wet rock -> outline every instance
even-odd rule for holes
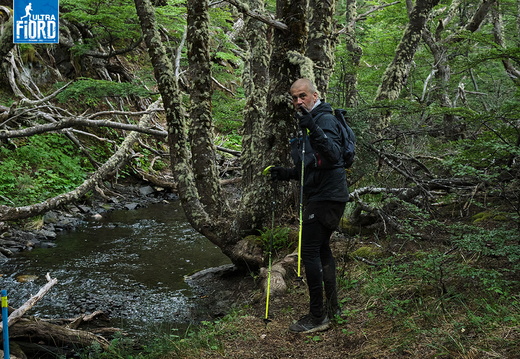
[[[138,208],[139,207],[140,207],[138,203],[127,203],[129,204],[125,204],[124,207],[128,210],[134,210]]]
[[[45,213],[43,217],[44,224],[45,223],[57,223],[58,221],[59,215],[60,214],[54,211],[50,211],[46,213]]]
[[[55,239],[57,235],[55,231],[46,229],[42,229],[35,232],[37,238],[50,239]]]
[[[143,196],[147,196],[153,194],[155,191],[153,187],[149,186],[144,186],[139,189],[139,193]]]

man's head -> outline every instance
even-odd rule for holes
[[[309,79],[303,78],[295,81],[292,85],[290,89],[290,93],[293,105],[297,109],[302,105],[306,110],[310,112],[319,98],[319,95],[313,83]]]

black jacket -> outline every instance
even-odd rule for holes
[[[342,142],[340,125],[334,115],[330,104],[322,102],[312,110],[311,114],[317,126],[316,130],[302,137],[291,140],[291,153],[295,167],[292,171],[292,179],[300,180],[302,151],[304,143],[305,153],[304,182],[303,191],[307,201],[311,202],[318,201],[328,201],[347,202],[349,198],[345,169],[343,168],[343,164],[341,148]]]

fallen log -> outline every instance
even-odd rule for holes
[[[25,340],[31,342],[42,342],[50,346],[65,347],[63,346],[82,347],[88,347],[98,343],[102,349],[107,349],[109,345],[108,340],[91,332],[64,327],[43,321],[33,318],[21,318],[20,320],[9,327],[9,335],[12,340]]]

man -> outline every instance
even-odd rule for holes
[[[307,333],[325,330],[329,327],[331,317],[339,313],[336,285],[336,265],[330,246],[330,237],[338,225],[349,197],[341,149],[342,144],[340,124],[336,119],[329,104],[321,101],[314,85],[309,79],[299,79],[292,84],[290,91],[293,105],[296,111],[296,117],[303,132],[302,138],[293,140],[291,152],[295,168],[273,167],[270,170],[272,180],[299,180],[303,174],[304,209],[303,216],[301,253],[307,281],[310,299],[309,313],[290,326],[289,331]],[[324,306],[323,289],[327,300]],[[302,159],[305,164],[302,172]]]

